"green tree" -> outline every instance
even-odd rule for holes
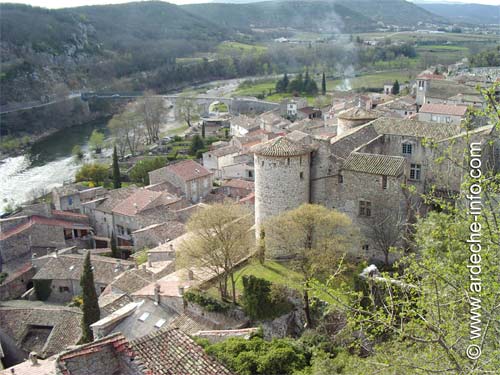
[[[322,86],[321,84],[322,95],[326,95],[326,77],[324,71],[322,74]]]
[[[287,211],[270,219],[265,223],[266,233],[266,250],[271,253],[275,250],[279,253],[288,255],[292,258],[291,266],[303,276],[302,290],[305,313],[308,327],[312,327],[309,292],[311,282],[322,275],[326,276],[336,272],[343,256],[357,245],[357,233],[349,218],[344,214],[334,210],[330,210],[321,205],[305,204],[293,210]]]
[[[83,159],[84,155],[84,154],[80,145],[75,145],[72,150],[72,155],[78,160],[79,160]]]
[[[97,295],[95,287],[93,271],[90,258],[90,251],[87,251],[85,258],[80,283],[82,294],[82,301],[83,299],[82,308],[83,313],[82,320],[82,334],[81,343],[87,343],[94,340],[93,333],[90,325],[94,323],[100,319],[100,313]]]
[[[83,165],[77,172],[75,178],[76,182],[86,181],[92,183],[96,186],[102,185],[109,177],[109,167],[106,165],[98,163],[89,163]]]
[[[392,88],[391,93],[394,95],[398,95],[400,91],[400,85],[398,81],[399,80],[395,80],[395,81]]]
[[[121,178],[119,166],[118,161],[117,149],[114,145],[113,154],[112,168],[113,172],[113,185],[114,189],[122,188],[121,187]]]
[[[104,145],[104,134],[98,131],[99,130],[94,130],[91,135],[89,141],[89,145],[92,150],[96,153],[101,153],[102,149]]]
[[[196,155],[198,151],[204,149],[205,146],[202,138],[197,134],[195,134],[192,139],[191,142],[189,154],[194,156]]]
[[[271,282],[256,277],[252,275],[244,275],[242,280],[243,284],[243,294],[241,300],[245,313],[253,319],[262,319],[268,317],[270,302]]]
[[[142,184],[146,186],[149,185],[149,172],[163,167],[166,165],[167,160],[163,157],[158,157],[151,159],[145,159],[138,161],[130,171],[129,175],[131,180],[134,182]]]
[[[206,133],[205,123],[203,120],[202,125],[201,132],[201,136],[204,140],[206,136],[205,132]]]

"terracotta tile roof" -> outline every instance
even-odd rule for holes
[[[106,316],[123,307],[131,302],[133,302],[132,298],[128,295],[124,293],[117,293],[107,292],[107,288],[99,297],[98,301],[100,309],[102,314],[101,317]]]
[[[230,187],[234,188],[243,189],[253,190],[254,188],[254,183],[255,182],[238,179],[231,179],[233,180],[224,181],[222,185],[224,187]]]
[[[437,74],[424,73],[417,76],[417,79],[421,79],[428,80],[432,79],[433,80],[440,80],[444,79],[444,76]]]
[[[43,264],[33,278],[40,280],[72,280],[79,281],[82,273],[85,255],[77,254],[60,254],[56,256],[52,255],[45,256],[50,259]],[[123,272],[128,268],[134,266],[134,262],[124,260],[120,260],[102,256],[91,255],[91,262],[94,269],[94,279],[96,283],[109,284],[114,280],[116,276]]]
[[[304,113],[307,115],[313,114],[316,113],[321,112],[321,110],[317,108],[311,107],[304,107],[297,110]]]
[[[467,106],[458,105],[438,104],[431,104],[425,103],[420,109],[419,113],[431,113],[448,115],[459,116],[465,116],[467,110]]]
[[[229,146],[227,146],[216,149],[212,151],[209,151],[207,152],[217,157],[220,157],[232,154],[237,153],[239,152],[239,148],[235,146],[231,145]]]
[[[109,285],[112,289],[114,291],[118,290],[119,291],[130,294],[145,287],[154,281],[154,274],[147,270],[140,268],[138,269],[134,269],[128,270],[124,272],[120,275]]]
[[[61,216],[71,218],[75,218],[88,219],[88,216],[84,214],[71,212],[69,211],[56,210],[52,210],[52,214],[57,216]]]
[[[82,345],[76,348],[65,352],[60,355],[57,359],[59,368],[63,370],[63,374],[72,374],[66,370],[64,365],[64,361],[83,356],[88,356],[100,351],[106,346],[111,345],[115,348],[120,348],[129,346],[127,339],[120,333],[116,333],[94,341],[88,344]]]
[[[422,138],[429,138],[437,141],[461,134],[461,126],[457,124],[438,124],[431,122],[415,121],[417,120],[409,119],[387,118],[382,117],[373,121],[365,126],[373,126],[374,129],[378,134],[410,136]]]
[[[50,333],[44,342],[38,343],[44,350],[36,350],[41,357],[45,358],[60,352],[69,346],[74,345],[78,342],[81,336],[81,320],[82,314],[80,308],[72,308],[47,304],[43,305],[39,305],[30,301],[21,301],[25,303],[20,303],[10,306],[7,302],[3,302],[0,308],[0,326],[5,334],[12,338],[18,347],[28,351],[36,348],[29,347],[31,343],[27,340],[30,327],[37,326],[46,327],[50,329]]]
[[[164,167],[170,172],[177,175],[179,178],[185,181],[189,181],[198,178],[207,176],[212,174],[211,172],[198,163],[192,160],[185,160]]]
[[[59,227],[71,229],[85,229],[90,231],[91,227],[85,224],[77,223],[70,221],[44,217],[35,215],[30,217],[27,221],[0,233],[0,240],[4,240],[8,238],[23,232],[34,225],[58,226]]]
[[[165,192],[157,191],[146,189],[139,189],[122,201],[116,205],[112,211],[114,213],[129,216],[134,216],[140,212],[160,206],[166,205],[180,201],[180,198]]]
[[[405,164],[405,158],[401,157],[383,155],[352,152],[344,163],[342,169],[365,173],[390,176],[398,176],[403,173]]]
[[[304,155],[312,151],[311,147],[294,142],[287,138],[282,136],[281,136],[268,141],[252,147],[251,151],[259,155],[263,156],[280,157],[295,156]]]
[[[142,338],[135,340],[130,343],[131,348],[135,354],[136,358],[145,368],[149,370],[148,374],[155,375],[216,375],[233,374],[228,369],[211,357],[198,345],[188,336],[177,329],[172,328],[169,328],[150,334]]]
[[[377,118],[380,117],[380,114],[376,112],[371,110],[367,110],[361,107],[353,107],[351,108],[346,110],[339,113],[338,118],[342,119],[351,120],[353,119],[358,120],[372,120]]]
[[[109,191],[107,195],[103,201],[96,208],[96,210],[107,213],[111,213],[115,206],[120,203],[132,194],[139,188],[133,185],[126,187]]]

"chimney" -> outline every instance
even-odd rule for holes
[[[147,257],[147,263],[149,268],[153,267],[152,266],[151,256],[148,252]]]
[[[155,284],[154,289],[154,294],[155,304],[159,304],[160,302],[160,286],[159,284]]]
[[[188,280],[192,281],[193,279],[194,281],[194,274],[192,270],[190,269],[188,269]]]
[[[38,364],[37,353],[35,352],[30,352],[29,355],[29,360],[31,361],[31,365],[33,366],[37,366]]]

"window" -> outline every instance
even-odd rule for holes
[[[411,164],[410,169],[410,179],[413,180],[420,180],[421,176],[421,165],[419,164]]]
[[[249,178],[253,178],[253,171],[249,170],[251,171],[248,171],[248,176]]]
[[[371,203],[372,202],[360,200],[362,201],[359,201],[359,216],[361,216],[370,217],[371,215]]]
[[[299,164],[302,165],[302,157],[300,157],[299,160]]]
[[[387,189],[387,176],[383,175],[385,176],[382,176],[382,189]]]
[[[70,291],[69,287],[65,286],[60,286],[59,288],[59,292],[62,293],[66,292],[70,292]]]
[[[369,250],[369,246],[368,244],[364,244],[363,246],[362,244],[362,249],[363,251],[368,252]]]
[[[300,179],[303,180],[304,178],[303,172],[300,172]]]
[[[343,179],[343,175],[339,174],[338,177],[338,183],[341,184],[342,184],[344,180]]]
[[[287,164],[289,167],[290,163],[290,158],[287,158]]]
[[[68,205],[72,205],[73,203],[73,198],[72,197],[68,197]]]
[[[145,312],[137,319],[143,322],[147,320],[146,319],[150,316],[150,313],[149,312]]]
[[[451,123],[451,117],[446,117],[445,119],[446,123]]]
[[[262,167],[264,167],[264,161],[262,161],[261,164]]]
[[[402,146],[402,153],[405,155],[411,155],[412,153],[412,144],[408,143],[403,143]]]

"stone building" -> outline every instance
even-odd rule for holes
[[[426,121],[430,122],[460,124],[465,119],[468,108],[463,105],[435,104],[429,104],[425,103],[420,109],[418,113],[418,121]]]
[[[384,247],[402,245],[402,231],[408,221],[414,220],[415,214],[425,214],[429,209],[420,198],[420,194],[432,192],[448,197],[460,190],[464,168],[450,160],[442,160],[442,156],[451,148],[460,162],[468,142],[478,142],[482,149],[484,168],[497,168],[500,164],[500,136],[493,125],[476,128],[467,134],[458,124],[449,123],[441,124],[398,118],[381,117],[366,123],[355,126],[329,140],[313,137],[302,137],[292,134],[274,139],[253,148],[255,169],[255,215],[256,231],[267,218],[296,207],[303,203],[315,203],[336,209],[348,215],[361,232],[361,249],[355,252],[359,256],[380,260],[384,258]],[[435,144],[429,148],[429,140]]]
[[[56,252],[53,254],[33,259],[33,264],[38,271],[33,278],[34,282],[41,281],[45,281],[50,282],[50,294],[47,301],[58,302],[69,302],[72,298],[82,294],[80,283],[80,279],[82,274],[85,255],[79,254],[59,254]],[[100,256],[91,255],[91,261],[93,268],[95,287],[98,296],[118,275],[135,266],[134,262]]]
[[[310,166],[312,147],[294,142],[285,137],[281,136],[253,147],[255,171],[255,221],[257,229],[269,217],[297,207],[302,204],[310,201]],[[256,235],[259,235],[259,230],[256,230]]]
[[[196,203],[201,200],[211,192],[213,181],[213,173],[193,160],[185,160],[168,165],[165,167],[149,172],[150,183],[155,184],[167,182],[177,190],[170,192],[183,197],[189,201]]]
[[[337,127],[337,135],[341,135],[354,128],[361,125],[380,117],[380,115],[374,111],[369,109],[368,110],[361,107],[353,107],[349,109],[341,112],[337,116],[338,120]]]

